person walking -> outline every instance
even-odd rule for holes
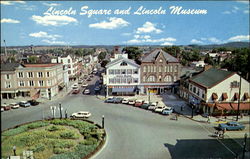
[[[208,118],[207,122],[210,123],[210,116],[208,116]]]

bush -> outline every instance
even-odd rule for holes
[[[92,137],[91,137],[87,139],[83,142],[84,144],[85,145],[93,145],[97,143],[98,141],[98,140]]]
[[[60,137],[64,139],[72,139],[79,138],[75,135],[76,134],[70,131],[66,131],[68,132],[64,132],[60,133]]]
[[[51,126],[48,128],[46,129],[49,131],[55,131],[59,130],[59,127],[57,126],[53,126],[55,125]]]
[[[45,150],[45,146],[43,144],[39,144],[37,145],[29,150],[32,150],[30,151],[36,152],[40,152]]]
[[[67,150],[60,148],[54,148],[53,151],[54,154],[60,154],[66,152],[67,152]]]
[[[46,126],[49,124],[47,122],[39,121],[41,122],[37,122],[29,124],[27,126],[28,129],[33,129]]]
[[[72,141],[57,141],[59,142],[55,143],[54,147],[57,148],[70,148],[75,146],[75,143]]]

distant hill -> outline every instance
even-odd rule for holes
[[[193,48],[202,49],[208,49],[219,48],[223,47],[231,49],[229,48],[248,48],[250,47],[250,43],[248,42],[229,42],[231,43],[219,44],[203,45],[187,45]]]

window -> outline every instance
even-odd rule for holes
[[[126,74],[126,69],[122,69],[121,72],[122,74]]]
[[[38,77],[43,77],[43,73],[42,72],[38,72]]]
[[[162,66],[159,66],[159,72],[162,72]]]
[[[132,78],[127,78],[127,83],[132,83]]]
[[[23,78],[23,72],[19,72],[18,75],[19,78]]]
[[[110,78],[109,81],[109,83],[114,83],[114,79],[112,78]]]
[[[154,72],[156,72],[156,66],[154,66]]]
[[[199,97],[200,93],[199,89],[197,89],[197,90],[197,94]]]
[[[121,73],[120,69],[115,69],[114,72],[116,74],[121,74]]]
[[[147,66],[143,66],[143,72],[147,72]]]
[[[205,96],[204,92],[203,94],[202,92],[202,98],[206,97]]]
[[[33,77],[33,72],[28,72],[28,77],[31,78]]]
[[[134,79],[134,83],[138,83],[138,78],[134,78],[133,81]]]
[[[172,77],[170,75],[166,75],[164,79],[165,82],[172,82]]]
[[[34,86],[34,81],[29,81],[29,86]]]
[[[190,92],[192,89],[192,85],[190,85]]]
[[[51,86],[52,85],[52,81],[50,80],[48,80],[47,83],[48,86]]]
[[[174,72],[178,72],[178,67],[177,64],[174,68]]]
[[[162,80],[162,76],[159,76],[158,79],[161,83]]]
[[[193,87],[193,92],[196,93],[196,87]]]
[[[231,82],[231,88],[239,88],[239,84],[240,86],[239,82],[235,81]]]
[[[176,81],[177,77],[175,75],[174,77],[174,81]]]
[[[38,80],[39,86],[44,86],[44,81],[43,80],[39,80],[39,82]]]
[[[167,66],[164,67],[164,72],[167,72]]]
[[[109,74],[113,75],[114,74],[114,70],[112,69],[110,69],[109,72]]]
[[[127,83],[127,78],[122,78],[121,81],[122,79],[122,83]]]
[[[138,69],[134,69],[134,73],[132,74],[138,74]]]
[[[47,77],[50,77],[50,72],[47,72]]]
[[[149,66],[151,67],[151,72],[153,72],[153,66]]]
[[[154,82],[155,80],[155,76],[152,75],[148,77],[147,81],[150,82]]]
[[[8,74],[6,74],[6,79],[10,79],[10,75]]]
[[[71,70],[68,70],[68,74],[71,74]]]
[[[24,86],[24,81],[19,81],[19,86],[22,87]]]
[[[6,87],[4,88],[11,88],[11,84],[8,80],[5,84]]]
[[[128,69],[127,72],[127,74],[132,74],[132,69]]]
[[[143,82],[146,82],[146,76],[143,76]]]
[[[170,68],[170,72],[173,72],[173,66],[171,64]]]
[[[121,83],[121,79],[119,78],[115,78],[115,83]]]
[[[71,63],[70,59],[68,59],[68,63]]]
[[[162,63],[162,59],[159,59],[159,62]]]
[[[170,72],[170,68],[171,67],[167,66],[167,72]]]
[[[127,63],[123,61],[120,65],[121,66],[127,66]]]

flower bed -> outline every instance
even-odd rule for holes
[[[56,119],[52,120],[47,120],[34,122],[16,127],[2,132],[1,142],[2,144],[2,157],[5,158],[13,154],[12,146],[16,146],[16,155],[22,156],[23,150],[29,150],[34,152],[34,158],[39,159],[49,158],[52,159],[66,159],[64,158],[79,159],[84,158],[88,156],[94,152],[99,146],[102,142],[105,136],[105,132],[97,126],[93,124],[86,121],[79,120],[61,119]]]

